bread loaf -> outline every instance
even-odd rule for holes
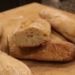
[[[0,51],[0,75],[32,75],[30,70],[25,64],[18,60]]]
[[[9,52],[8,45],[8,40],[7,35],[6,37],[3,31],[3,34],[1,38],[0,45],[0,50],[7,53]]]
[[[11,37],[11,39],[15,40],[13,41],[18,45],[16,46],[23,47],[31,47],[38,46],[43,43],[47,41],[48,41],[49,35],[50,37],[51,28],[48,22],[43,19],[35,19],[37,20],[31,23],[31,24],[24,22],[22,22],[19,28]]]
[[[10,19],[5,25],[5,36],[9,37],[8,38],[8,40],[12,40],[13,39],[16,44],[21,47],[30,47],[37,46],[47,41],[48,41],[49,35],[50,37],[51,29],[50,25],[46,20],[39,18],[41,17],[31,16],[25,18],[19,19]]]
[[[50,22],[53,28],[59,32],[64,36],[70,41],[74,43],[75,43],[75,18],[73,17],[70,16],[72,15],[66,15],[69,13],[64,14],[66,13],[61,12],[58,10],[52,10],[48,8],[49,9],[45,9],[40,12],[40,16],[43,18],[44,18]]]
[[[75,49],[74,45],[66,41],[63,37],[58,34],[54,32],[53,31],[50,37],[50,40],[45,44],[42,46],[41,46],[34,48],[28,48],[28,49],[24,47],[22,48],[19,47],[12,41],[9,42],[10,54],[11,55],[17,58],[24,59],[29,59],[43,61],[62,61],[60,62],[66,61],[70,61],[74,59],[74,55]]]

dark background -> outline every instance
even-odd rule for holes
[[[75,0],[0,0],[0,12],[13,8],[27,4],[33,2],[37,2],[50,6],[60,9],[70,12],[75,14]]]
[[[29,3],[33,2],[37,2],[41,3],[41,0],[0,0],[0,12],[4,11],[5,10],[6,10],[19,6]]]

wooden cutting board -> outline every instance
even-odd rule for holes
[[[22,61],[27,64],[32,71],[33,75],[75,75],[75,61],[71,62],[63,63],[56,63],[48,62],[44,62],[30,61],[24,61],[26,60]]]
[[[71,62],[63,64],[56,63],[46,62],[42,62],[32,61],[28,61],[24,60],[23,62],[27,64],[29,66],[33,73],[33,75],[75,75],[75,62]],[[36,3],[31,3],[33,4],[26,5],[21,7],[6,11],[2,13],[0,13],[0,23],[4,23],[8,22],[11,18],[18,18],[27,17],[31,15],[38,16],[39,11],[40,11],[45,8],[48,7],[43,5]],[[59,11],[64,13],[65,14],[66,14],[71,17],[75,19],[75,15],[70,13],[64,12],[66,11],[60,11],[59,9]],[[9,30],[11,26],[7,25],[4,25],[5,30],[8,26],[9,28]],[[50,7],[49,8],[52,10],[57,10],[57,9]],[[13,24],[13,29],[15,27]]]

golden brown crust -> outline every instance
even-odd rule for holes
[[[20,61],[4,53],[0,51],[0,75],[31,75],[31,72],[29,68],[24,64]]]
[[[21,47],[32,47],[37,46],[41,44],[46,41],[48,41],[48,39],[50,35],[51,31],[51,27],[49,23],[45,20],[40,18],[39,18],[35,20],[30,24],[28,23],[30,22],[25,21],[27,22],[22,21],[22,23],[20,25],[19,29],[12,35],[11,39],[13,39],[18,46]],[[29,18],[28,20],[30,20]],[[32,21],[32,20],[31,19],[31,21]],[[26,24],[27,24],[27,25],[26,26]]]
[[[46,61],[70,61],[74,59],[74,55],[75,49],[74,45],[70,43],[65,40],[64,42],[63,37],[58,37],[61,35],[56,34],[55,36],[54,32],[52,35],[54,36],[50,37],[50,40],[47,42],[45,42],[47,43],[42,46],[36,48],[30,49],[32,48],[26,49],[25,47],[23,48],[19,48],[13,41],[9,41],[10,52],[10,56],[11,55],[17,58],[24,59],[33,59],[31,60],[35,59],[33,60]]]
[[[60,11],[56,10],[52,10],[48,8],[46,9],[45,9],[40,12],[40,16],[43,18],[44,18],[49,21],[54,29],[59,32],[66,37],[66,38],[74,43],[75,43],[75,23],[74,18],[75,20],[74,16],[73,19],[71,16],[64,13]]]

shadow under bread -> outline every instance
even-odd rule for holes
[[[42,50],[47,47],[47,43],[45,41],[45,43],[38,45],[40,46],[30,47],[19,47],[20,51],[23,55],[33,54],[39,52],[37,51]]]

